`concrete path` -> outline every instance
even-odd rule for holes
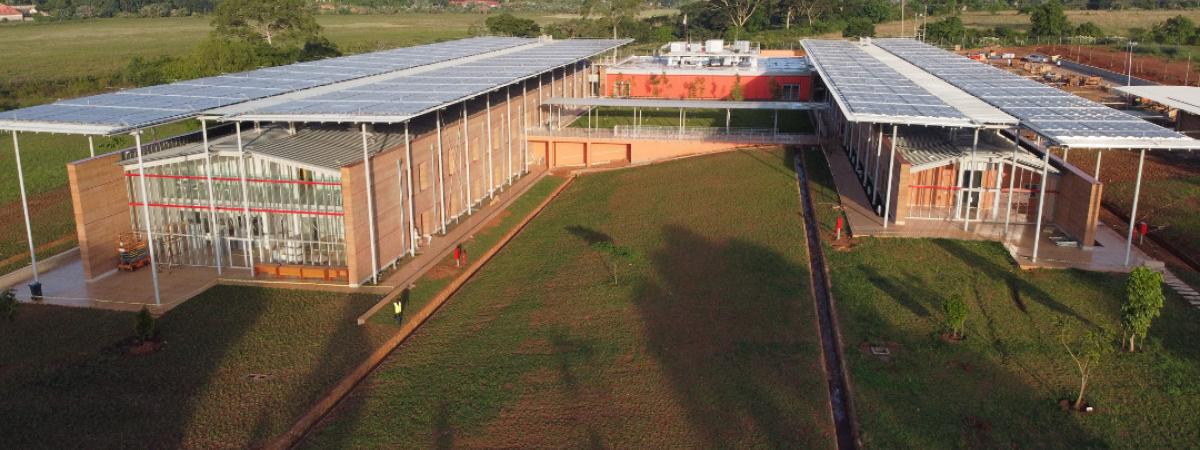
[[[1200,309],[1200,293],[1185,283],[1175,275],[1168,269],[1164,267],[1160,270],[1163,274],[1163,279],[1164,283],[1185,299],[1193,307]]]

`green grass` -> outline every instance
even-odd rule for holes
[[[1067,270],[1018,271],[1003,248],[995,243],[926,239],[859,239],[853,250],[828,252],[854,394],[865,443],[875,448],[960,448],[965,447],[1082,448],[1086,447],[1185,448],[1200,442],[1200,419],[1194,413],[1200,406],[1200,350],[1192,344],[1200,329],[1200,314],[1171,293],[1161,316],[1154,322],[1149,343],[1141,353],[1109,355],[1094,372],[1088,399],[1100,412],[1085,416],[1059,410],[1059,398],[1073,398],[1078,382],[1073,364],[1057,338],[1056,318],[1062,317],[1078,332],[1102,327],[1119,334],[1119,307],[1124,290],[1124,275]],[[965,341],[951,344],[939,338],[944,329],[940,303],[950,295],[961,295],[969,304]],[[886,362],[866,351],[867,344],[889,346],[892,356]],[[827,166],[813,165],[808,170],[827,170]]]
[[[597,107],[592,118],[591,126],[598,128],[611,128],[618,125],[633,125],[633,108],[615,107]],[[732,110],[730,114],[730,127],[773,128],[774,118],[772,111],[764,110]],[[725,110],[692,109],[686,111],[686,125],[690,127],[725,127]],[[813,131],[806,111],[779,111],[778,122],[780,132],[797,133]],[[647,109],[641,109],[642,126],[679,126],[680,117],[678,109]],[[580,128],[589,128],[589,122],[586,115],[575,120],[568,126]]]
[[[1139,203],[1138,218],[1157,226],[1167,225],[1153,233],[1162,239],[1173,244],[1177,250],[1189,255],[1200,255],[1200,210],[1200,175],[1186,177],[1181,176],[1168,179],[1147,180],[1142,186]],[[1131,209],[1135,182],[1130,181],[1105,182],[1104,191],[1105,203],[1119,211],[1127,217]],[[1200,256],[1193,257],[1200,260]]]
[[[498,243],[500,239],[567,180],[557,176],[548,176],[540,180],[507,208],[497,219],[480,230],[462,245],[471,260],[480,257]],[[404,305],[406,313],[402,318],[402,324],[406,324],[413,316],[440,292],[448,286],[457,275],[452,256],[447,256],[439,262],[438,266],[417,281],[407,301]],[[370,318],[371,322],[379,324],[395,324],[392,309],[385,306]]]
[[[794,176],[783,150],[734,152],[580,177],[410,339],[310,438],[309,448],[418,447],[613,447],[617,448],[774,447],[829,448],[834,444],[826,388],[822,376]],[[617,285],[588,242],[607,239],[636,251],[637,261],[620,269],[621,282]]]
[[[374,296],[217,286],[165,314],[158,322],[167,344],[160,352],[136,357],[119,352],[114,344],[133,334],[133,313],[22,304],[16,322],[0,322],[0,420],[0,442],[11,448],[178,448],[253,447],[286,430],[302,412],[387,337],[388,328],[355,326],[354,317],[374,302]],[[268,375],[265,380],[250,380],[250,374]]]

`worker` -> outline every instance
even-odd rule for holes
[[[397,325],[400,325],[402,322],[403,302],[406,297],[409,290],[407,287],[403,292],[395,298],[392,304],[394,312],[394,320]]]

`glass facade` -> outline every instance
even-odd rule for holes
[[[203,158],[155,164],[145,167],[150,222],[159,261],[164,264],[203,266],[217,265],[219,256],[222,266],[247,267],[251,264],[268,263],[340,267],[346,265],[345,238],[340,171],[303,168],[271,160],[247,158],[246,162],[245,202],[238,156],[215,154],[210,156],[212,169],[212,202],[216,211],[210,211],[209,183]],[[134,230],[144,235],[145,225],[139,174],[136,165],[125,166],[126,181]]]

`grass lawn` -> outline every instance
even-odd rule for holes
[[[249,448],[284,431],[315,400],[387,337],[391,330],[372,325],[357,327],[353,319],[375,301],[374,296],[280,290],[246,287],[217,286],[162,316],[158,322],[167,344],[161,351],[141,357],[121,353],[115,344],[133,333],[134,314],[38,305],[21,305],[16,322],[0,322],[0,418],[0,442],[10,448]],[[252,374],[266,375],[252,380]]]
[[[1124,290],[1125,275],[1066,270],[1018,271],[997,243],[926,239],[863,239],[851,250],[827,252],[847,350],[847,360],[865,443],[875,448],[950,448],[973,447],[1075,448],[1090,447],[1185,448],[1200,442],[1200,418],[1194,413],[1200,406],[1200,350],[1193,343],[1200,330],[1200,314],[1170,293],[1161,317],[1154,322],[1149,343],[1139,354],[1111,354],[1094,372],[1087,398],[1100,412],[1086,416],[1059,410],[1057,399],[1074,397],[1078,383],[1075,368],[1057,336],[1056,318],[1063,317],[1077,333],[1102,327],[1119,335],[1119,309]],[[939,338],[943,329],[942,301],[950,295],[961,295],[969,305],[965,342],[951,343]],[[892,356],[886,361],[868,353],[868,344],[888,346]],[[827,166],[812,163],[808,171],[827,171]]]
[[[498,243],[500,239],[514,227],[562,184],[566,182],[565,178],[554,176],[546,176],[517,199],[504,211],[467,240],[461,244],[471,260],[480,257]],[[424,306],[451,283],[461,269],[455,268],[452,256],[447,255],[439,264],[430,270],[416,282],[404,307],[407,312],[402,319],[402,324],[406,323]],[[394,323],[392,307],[388,306],[381,309],[370,318],[371,322],[382,325],[401,326]]]
[[[634,125],[633,108],[615,107],[597,107],[593,116],[591,126],[598,128],[611,128],[618,125]],[[730,127],[772,128],[774,123],[773,111],[759,110],[732,110],[730,114]],[[686,111],[686,125],[690,127],[725,127],[725,110],[692,109]],[[781,132],[799,133],[813,131],[806,111],[779,111],[778,123]],[[678,109],[641,109],[642,126],[666,126],[677,127],[680,119]],[[589,128],[589,122],[586,115],[575,120],[568,126],[580,128]]]
[[[777,447],[830,448],[834,441],[826,388],[823,380],[794,177],[783,150],[735,152],[584,176],[575,182],[405,344],[318,430],[307,444],[310,448],[523,447]],[[620,268],[620,282],[615,285],[602,259],[587,244],[607,239],[635,251],[634,263]]]
[[[1171,243],[1184,254],[1200,255],[1200,194],[1200,174],[1191,177],[1183,176],[1167,179],[1150,180],[1143,182],[1137,220],[1145,220],[1157,226],[1167,225],[1154,232],[1167,242]],[[1112,181],[1104,184],[1104,200],[1127,217],[1131,209],[1135,183],[1131,181]]]

